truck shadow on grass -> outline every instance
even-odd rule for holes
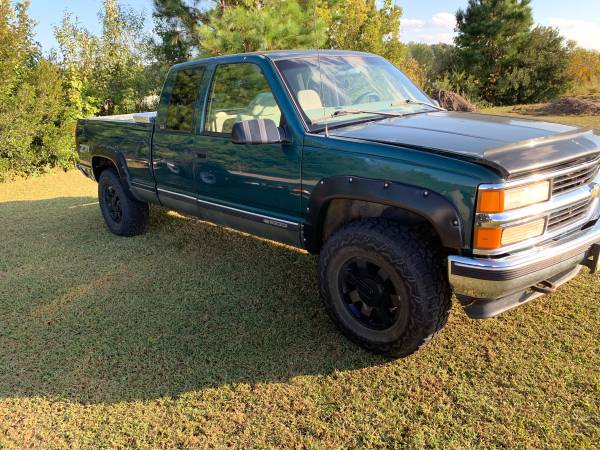
[[[364,352],[344,339],[330,322],[320,304],[316,284],[315,257],[171,213],[159,208],[152,208],[149,234],[132,238],[119,238],[107,232],[94,197],[0,203],[0,226],[3,231],[0,250],[0,396],[45,396],[89,403],[112,402],[173,396],[192,390],[228,384],[284,381],[301,374],[321,374],[378,364],[385,360]]]

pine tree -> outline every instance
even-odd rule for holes
[[[458,36],[455,41],[458,48],[458,55],[461,68],[467,73],[475,77],[479,86],[479,94],[483,99],[496,104],[511,104],[529,101],[538,101],[545,100],[563,90],[566,84],[564,59],[568,59],[568,49],[559,35],[541,27],[532,32],[533,20],[530,0],[469,0],[466,10],[459,10],[456,15]],[[533,47],[546,55],[543,61],[530,51]]]
[[[154,31],[158,38],[153,41],[154,53],[158,61],[163,61],[166,66],[182,62],[190,59],[199,43],[197,38],[196,27],[206,21],[206,13],[201,10],[198,2],[194,1],[190,4],[183,0],[154,0],[154,8],[153,15],[155,26]]]
[[[325,37],[323,21],[316,15],[316,4],[311,0],[265,0],[261,1],[246,1],[235,4],[225,4],[219,5],[208,13],[206,23],[197,28],[199,48],[201,55],[220,55],[230,53],[247,52],[263,50],[313,48],[318,48],[323,45]]]

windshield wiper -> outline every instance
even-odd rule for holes
[[[347,109],[339,109],[328,115],[317,118],[312,121],[314,123],[333,118],[342,116],[360,114],[368,114],[385,116],[390,117],[401,117],[405,114],[388,112],[378,111],[363,110]]]
[[[399,106],[403,104],[414,104],[419,105],[428,106],[437,110],[442,111],[446,111],[446,109],[436,105],[421,101],[412,99],[406,99],[401,101],[392,103],[391,106]]]
[[[322,116],[312,121],[315,123],[336,117],[360,114],[369,114],[390,117],[401,117],[411,114],[409,113],[400,113],[381,111],[364,110],[354,109],[339,109],[328,115]],[[427,106],[440,111],[446,111],[446,109],[440,107],[429,103],[411,99],[406,99],[398,102],[392,102],[389,106],[400,106],[404,104],[411,104]]]

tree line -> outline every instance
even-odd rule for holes
[[[457,12],[457,36],[453,45],[402,44],[402,9],[391,0],[219,0],[208,3],[196,0],[153,0],[153,30],[148,34],[144,17],[115,0],[104,0],[99,16],[102,32],[95,36],[68,13],[54,30],[58,48],[45,55],[35,39],[34,22],[28,14],[29,1],[0,0],[0,181],[15,175],[31,175],[54,167],[69,168],[75,163],[74,130],[78,118],[154,109],[167,70],[173,64],[191,59],[240,52],[296,48],[347,49],[372,52],[383,56],[399,67],[428,93],[443,89],[459,92],[474,102],[497,105],[542,102],[562,94],[571,87],[598,86],[600,79],[600,54],[582,49],[564,39],[555,28],[534,26],[530,0],[469,0],[465,9]]]

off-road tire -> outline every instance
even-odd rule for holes
[[[132,236],[142,234],[146,232],[148,228],[149,216],[149,205],[135,199],[124,185],[114,169],[105,169],[100,175],[98,181],[98,196],[101,211],[106,224],[110,231],[116,235],[123,236]],[[114,198],[115,195],[118,200],[119,211],[118,220],[113,217],[115,213],[114,208],[111,204],[110,198]]]
[[[354,342],[372,352],[396,358],[408,356],[424,347],[446,324],[451,306],[451,292],[444,267],[444,258],[439,245],[431,235],[422,231],[404,227],[395,222],[382,219],[367,219],[350,223],[332,235],[323,246],[320,256],[318,268],[320,295],[328,314],[344,335]],[[339,284],[341,269],[351,255],[360,255],[375,260],[394,271],[399,280],[403,282],[406,304],[402,307],[406,318],[393,324],[390,329],[376,330],[367,327],[352,315]]]

